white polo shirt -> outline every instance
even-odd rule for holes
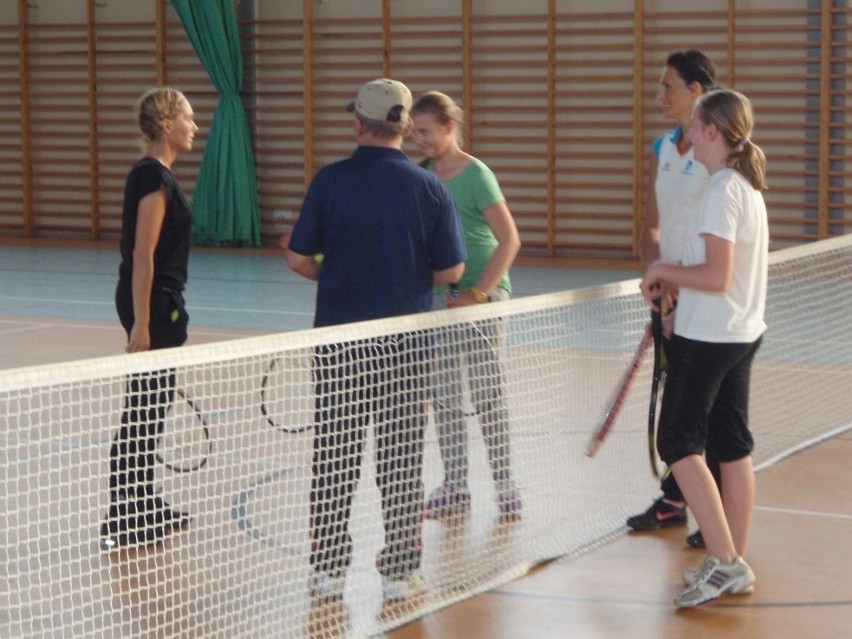
[[[688,229],[683,261],[686,266],[706,262],[704,234],[717,236],[734,244],[733,278],[726,292],[710,292],[681,287],[675,319],[675,333],[689,339],[721,343],[751,343],[767,330],[764,319],[767,281],[769,231],[766,208],[762,195],[737,170],[726,168],[711,175],[696,221]]]
[[[687,230],[697,214],[709,179],[709,175],[704,165],[694,159],[694,153],[691,145],[687,152],[682,154],[677,150],[676,142],[681,135],[682,127],[678,126],[656,140],[653,147],[658,159],[658,167],[654,186],[659,216],[660,242],[660,257],[662,261],[678,263],[682,258]]]

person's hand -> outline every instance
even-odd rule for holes
[[[147,327],[143,327],[135,323],[131,330],[129,338],[126,346],[125,351],[129,353],[146,351],[150,349],[150,334]]]
[[[640,283],[640,289],[644,298],[653,311],[667,313],[674,307],[679,291],[679,286],[663,279],[663,273],[668,264],[660,261],[654,261],[646,270]]]
[[[646,270],[640,283],[640,290],[644,298],[653,311],[660,312],[659,302],[664,293],[663,286],[663,281],[658,277],[656,265],[659,263],[653,262]]]
[[[456,296],[454,296],[448,292],[447,299],[447,308],[458,308],[466,306],[475,305],[478,303],[471,290],[467,289],[465,290],[460,290]]]

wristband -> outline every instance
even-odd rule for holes
[[[490,301],[490,296],[486,293],[480,289],[474,286],[470,289],[477,303],[485,303]]]

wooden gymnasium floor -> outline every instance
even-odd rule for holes
[[[852,636],[852,499],[848,493],[852,481],[852,431],[843,434],[779,462],[757,474],[757,500],[749,559],[759,579],[754,595],[730,598],[690,611],[677,611],[670,601],[679,590],[680,570],[700,562],[702,554],[685,546],[684,537],[693,527],[641,534],[627,534],[582,556],[552,561],[510,584],[433,614],[386,635],[384,639],[560,639],[565,637],[618,639],[747,637],[757,639],[796,638],[816,639]],[[116,321],[3,314],[0,304],[0,369],[121,353],[123,335]],[[191,342],[198,343],[266,332],[258,329],[191,326]]]

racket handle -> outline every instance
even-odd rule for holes
[[[458,298],[460,295],[460,289],[458,283],[454,283],[449,285],[449,297],[454,298]]]
[[[663,328],[662,325],[662,297],[659,297],[651,301],[656,306],[656,310],[652,310],[651,314],[652,318],[651,325],[651,329],[652,335],[655,345],[659,344],[662,337]]]

